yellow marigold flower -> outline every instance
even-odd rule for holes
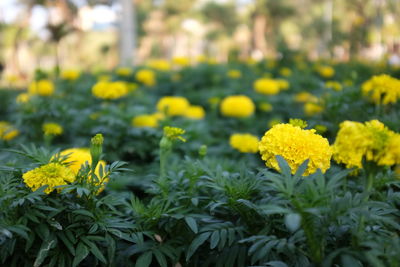
[[[132,121],[132,125],[135,127],[145,127],[156,128],[158,125],[158,119],[155,115],[151,115],[143,114],[144,115],[139,115],[133,118]]]
[[[173,64],[184,67],[189,65],[190,63],[189,59],[186,57],[173,57],[172,60]]]
[[[280,88],[280,89],[285,90],[289,89],[290,84],[289,83],[287,80],[281,79],[276,79],[276,81],[278,84]]]
[[[51,193],[57,186],[66,185],[75,181],[75,176],[71,169],[65,166],[58,163],[50,163],[24,173],[22,177],[26,185],[32,189],[32,191],[35,191],[41,187],[47,185],[48,187],[43,191],[47,194]],[[57,190],[60,191],[60,189]]]
[[[268,128],[271,128],[276,125],[282,123],[282,120],[278,118],[273,118],[275,119],[271,119],[268,123]]]
[[[335,70],[330,66],[320,66],[318,67],[317,68],[317,72],[320,73],[318,74],[324,78],[330,78],[334,76],[335,74]]]
[[[19,94],[16,98],[16,102],[20,104],[25,103],[27,103],[29,101],[30,97],[31,96],[27,93],[23,93]]]
[[[310,93],[308,92],[303,91],[295,95],[294,99],[295,101],[300,103],[313,102],[318,102],[318,98]]]
[[[396,103],[400,98],[400,80],[399,80],[388,75],[383,74],[381,75],[373,76],[372,78],[362,84],[362,92],[364,96],[368,97],[373,102],[378,105],[382,104],[386,105],[392,103]]]
[[[131,75],[132,73],[132,69],[128,67],[118,67],[115,71],[115,72],[117,75],[127,77]]]
[[[243,153],[254,153],[258,152],[258,144],[259,140],[258,137],[251,134],[232,134],[230,137],[230,143],[231,147]]]
[[[62,156],[68,156],[67,162],[69,163],[68,167],[76,176],[78,173],[82,166],[87,162],[91,165],[92,160],[89,148],[71,148],[61,151],[60,154]],[[99,170],[101,165],[104,171],[106,164],[106,162],[102,160],[96,165],[95,175],[99,178],[99,182],[93,184],[97,186],[101,185],[101,187],[97,193],[99,193],[104,190],[104,188],[109,179],[108,175],[105,172],[101,178]]]
[[[127,84],[121,81],[111,82],[104,81],[100,81],[95,84],[92,89],[92,94],[96,97],[102,99],[117,99],[126,96],[128,93],[128,89]]]
[[[186,142],[186,138],[185,140],[181,135],[185,133],[186,131],[183,129],[176,127],[165,126],[163,130],[164,134],[164,136],[171,140],[179,139],[180,140],[183,142]]]
[[[290,167],[293,175],[297,171],[298,167],[306,160],[309,159],[308,167],[303,175],[308,175],[314,173],[318,168],[324,173],[330,166],[330,161],[332,154],[332,150],[327,139],[315,133],[315,129],[308,130],[304,130],[299,127],[288,124],[279,124],[276,125],[266,132],[259,144],[259,148],[262,159],[266,162],[266,166],[280,171],[280,168],[276,159],[277,154],[281,156],[286,160]]]
[[[265,102],[263,102],[258,105],[258,106],[261,111],[265,112],[269,112],[273,110],[273,106],[269,103]]]
[[[62,126],[56,123],[45,123],[42,125],[42,129],[45,135],[54,135],[52,136],[61,135],[63,133],[63,129]]]
[[[77,70],[63,70],[60,75],[61,78],[65,80],[68,80],[73,81],[79,78],[80,74],[81,73]]]
[[[386,143],[384,152],[382,153],[381,154],[378,160],[377,164],[380,165],[391,166],[396,164],[400,164],[400,134],[394,134],[389,137],[389,138]]]
[[[271,95],[275,95],[279,93],[280,89],[280,83],[273,79],[263,78],[262,78],[257,80],[256,80],[253,85],[255,91],[262,94]]]
[[[251,98],[248,97],[244,95],[232,95],[234,96],[230,96],[226,97],[221,101],[220,108],[221,113],[225,116],[230,117],[244,118],[253,115],[253,114],[255,110],[255,106]]]
[[[55,90],[54,85],[50,80],[47,80],[43,79],[41,80],[32,82],[29,86],[28,91],[29,94],[36,95],[45,96],[49,96],[53,95]]]
[[[142,83],[147,86],[154,86],[156,83],[156,77],[155,72],[149,69],[142,69],[138,71],[137,71],[135,76],[136,80]]]
[[[310,102],[309,102],[304,105],[304,111],[306,115],[311,116],[321,113],[324,109],[323,106],[320,105],[316,103]]]
[[[227,72],[227,76],[233,79],[237,79],[241,77],[242,75],[243,74],[239,71],[240,70],[232,69]]]
[[[195,105],[193,105],[189,107],[184,115],[185,117],[196,120],[200,120],[204,118],[205,116],[205,111],[203,107],[201,106]]]
[[[166,115],[173,116],[184,116],[190,106],[190,104],[188,100],[184,97],[176,96],[165,96],[160,99],[157,104],[157,110],[166,114]]]
[[[288,67],[285,67],[281,68],[279,72],[281,76],[288,77],[292,75],[292,73],[291,69],[287,68]]]
[[[161,71],[169,71],[171,69],[171,65],[168,61],[161,59],[153,59],[155,60],[150,60],[147,64],[148,67]]]
[[[0,121],[0,139],[8,141],[13,139],[17,136],[19,135],[19,131],[11,124],[8,122],[4,121]]]
[[[339,82],[335,81],[328,81],[325,83],[325,87],[331,89],[335,90],[336,91],[341,91],[343,88],[341,84]]]

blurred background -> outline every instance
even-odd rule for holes
[[[337,61],[360,60],[385,61],[391,64],[400,64],[400,0],[195,0],[0,0],[0,68],[6,81],[29,79],[36,68],[50,70],[58,67],[86,71],[94,71],[110,69],[120,65],[127,66],[144,63],[152,59],[172,59],[178,57],[189,58],[192,62],[206,58],[221,62],[232,60],[259,60],[263,58],[280,58],[291,52],[299,53],[312,60],[322,59],[331,59]]]

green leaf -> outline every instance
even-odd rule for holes
[[[82,210],[74,210],[72,213],[81,215],[93,218],[95,217],[92,213],[86,210],[80,209]]]
[[[85,259],[88,255],[89,254],[89,250],[83,242],[79,242],[76,249],[76,255],[73,261],[73,267],[75,267],[79,265],[81,261]]]
[[[287,162],[286,161],[282,156],[278,155],[277,154],[276,159],[280,168],[282,174],[287,177],[291,177],[291,169]]]
[[[187,224],[194,233],[198,233],[198,228],[197,223],[195,219],[191,217],[185,217],[185,220]]]
[[[53,240],[49,240],[43,241],[43,242],[34,262],[33,266],[36,267],[40,266],[44,261],[48,255],[50,249],[54,248],[57,242],[57,239],[51,239]]]
[[[187,251],[186,260],[187,262],[191,257],[202,244],[210,237],[211,233],[209,232],[205,232],[196,237],[192,242],[189,247]]]
[[[96,244],[92,242],[88,239],[87,238],[82,236],[81,239],[89,248],[90,252],[99,260],[104,263],[107,263],[107,261],[101,252],[98,248]]]
[[[154,250],[153,252],[157,260],[157,261],[161,267],[166,267],[168,266],[165,256],[158,250]]]
[[[299,214],[295,213],[285,214],[285,219],[284,219],[286,227],[292,232],[294,232],[300,227],[301,221],[301,217]]]
[[[63,243],[67,248],[71,254],[71,255],[75,256],[75,249],[73,245],[69,239],[65,236],[63,232],[59,232],[61,233],[57,233],[57,236],[61,239]]]
[[[150,266],[150,265],[152,261],[152,253],[153,252],[149,251],[143,254],[138,258],[136,262],[135,267],[146,267]]]
[[[210,249],[214,249],[217,246],[220,239],[219,231],[214,231],[212,235],[211,236],[210,245]]]
[[[309,161],[309,159],[308,159],[304,161],[298,168],[295,174],[295,177],[301,177],[303,175],[307,168]]]

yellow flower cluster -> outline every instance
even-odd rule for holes
[[[399,80],[388,75],[383,74],[381,75],[374,76],[362,84],[362,92],[364,96],[368,97],[373,102],[378,105],[382,104],[386,105],[392,103],[396,103],[400,98],[400,80]]]
[[[98,81],[92,88],[92,94],[96,97],[102,99],[117,99],[126,96],[128,93],[128,88],[127,84],[121,81],[110,82],[108,81]]]
[[[155,128],[159,125],[158,124],[160,117],[158,113],[154,113],[156,114],[144,114],[136,116],[132,119],[132,126],[140,128],[146,127]]]
[[[26,93],[23,93],[19,94],[16,98],[16,102],[19,104],[27,103],[28,102],[30,98],[30,94]]]
[[[47,194],[51,193],[57,186],[66,185],[69,183],[74,182],[76,177],[70,168],[67,167],[58,163],[51,163],[44,165],[24,173],[22,177],[26,185],[34,191],[41,187],[47,185],[48,187],[43,191]],[[60,189],[57,190],[60,191]]]
[[[335,74],[335,70],[330,66],[318,66],[317,69],[317,71],[321,77],[326,78],[330,78],[334,76]]]
[[[394,132],[390,130],[383,124],[377,120],[373,120],[365,123],[350,121],[345,121],[341,123],[335,142],[333,145],[333,157],[336,162],[345,164],[347,168],[362,168],[362,162],[363,158],[369,161],[373,161],[380,165],[393,166],[391,165],[400,164],[400,134]]]
[[[128,67],[118,67],[115,71],[116,74],[120,76],[127,77],[131,75],[132,73],[132,69]]]
[[[184,97],[176,96],[165,96],[160,99],[157,104],[157,110],[166,114],[166,115],[173,116],[183,116],[186,112],[190,105],[189,101]]]
[[[341,84],[337,81],[328,81],[325,83],[325,87],[331,89],[335,90],[336,91],[341,91],[343,88]]]
[[[280,69],[279,73],[281,76],[288,77],[292,75],[292,73],[291,69],[287,68],[288,67],[284,67]]]
[[[259,93],[267,95],[275,95],[279,93],[281,89],[285,89],[283,88],[289,85],[285,83],[282,83],[283,80],[274,79],[266,78],[261,78],[256,80],[253,84],[254,90]]]
[[[173,64],[183,67],[187,66],[191,63],[190,62],[189,58],[185,57],[173,57],[172,60]]]
[[[61,78],[65,80],[75,81],[75,80],[79,78],[80,74],[81,73],[77,70],[63,70],[60,75]]]
[[[301,91],[303,92],[298,93],[294,96],[294,100],[297,102],[301,103],[312,102],[318,102],[318,97],[315,96],[308,92],[305,91]]]
[[[308,175],[314,173],[318,168],[324,173],[330,166],[330,161],[332,154],[332,150],[327,139],[315,133],[315,129],[308,130],[304,130],[297,126],[294,126],[290,124],[277,124],[267,131],[259,143],[259,148],[262,159],[266,162],[266,166],[281,171],[276,158],[277,155],[282,156],[287,162],[291,168],[292,174],[296,172],[298,168],[305,160],[309,159],[309,163],[304,175]]]
[[[8,141],[13,139],[20,134],[19,133],[19,132],[13,125],[6,121],[0,121],[0,139]]]
[[[205,116],[205,111],[203,107],[201,106],[195,105],[191,105],[186,111],[184,115],[184,117],[194,120],[200,120],[204,118]]]
[[[169,71],[171,69],[171,65],[168,61],[161,59],[153,59],[155,60],[150,60],[147,64],[148,67],[161,71]]]
[[[252,100],[252,99],[247,96],[243,95],[232,95],[234,96],[230,96],[226,97],[221,101],[220,108],[221,113],[225,116],[230,117],[244,118],[253,115],[253,114],[255,110],[255,105]]]
[[[69,160],[67,160],[69,164],[68,167],[74,175],[77,175],[82,166],[86,162],[91,165],[92,161],[90,150],[87,148],[72,148],[64,150],[59,154],[62,156],[67,156]],[[105,161],[101,160],[96,167],[95,174],[98,177],[99,181],[93,184],[97,186],[101,186],[97,193],[103,191],[105,186],[109,180],[109,178],[105,172],[101,178],[99,170],[102,165],[103,171],[106,165]]]
[[[227,74],[228,77],[233,79],[237,79],[241,77],[242,76],[242,72],[241,74],[240,70],[232,69],[228,71]]]
[[[42,79],[42,80],[35,81],[30,84],[28,88],[28,93],[32,95],[49,96],[53,95],[55,90],[55,89],[54,85],[52,81],[46,79]]]
[[[142,69],[138,71],[137,71],[135,75],[135,79],[143,84],[147,86],[154,86],[156,83],[156,75],[153,70],[147,69]]]
[[[63,129],[62,126],[56,123],[45,123],[42,125],[42,129],[45,135],[52,136],[61,135],[63,133]]]
[[[258,144],[259,140],[258,137],[251,134],[232,134],[230,137],[230,143],[231,147],[243,153],[254,153],[258,152]]]

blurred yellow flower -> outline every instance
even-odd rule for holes
[[[267,131],[259,143],[259,148],[262,159],[266,162],[266,166],[274,169],[280,171],[280,168],[276,159],[277,154],[278,155],[282,156],[290,166],[292,174],[296,172],[298,168],[305,160],[309,159],[308,167],[303,175],[308,175],[314,173],[318,168],[324,173],[330,166],[330,161],[332,154],[332,150],[327,139],[315,133],[315,129],[308,130],[304,130],[297,126],[294,126],[290,124],[277,124]]]
[[[325,87],[331,89],[335,90],[336,91],[341,91],[343,88],[341,84],[339,82],[335,81],[328,81],[326,82],[325,83]]]
[[[158,120],[157,116],[153,115],[143,114],[144,115],[139,115],[134,117],[132,120],[132,125],[135,127],[145,127],[156,128],[158,125]]]
[[[169,71],[171,69],[171,65],[167,60],[161,59],[152,59],[154,60],[150,60],[147,64],[148,67],[161,71]]]
[[[254,153],[258,152],[258,144],[259,140],[258,137],[251,134],[233,134],[230,136],[230,140],[229,142],[232,148],[233,148],[243,153]]]
[[[147,86],[154,86],[156,83],[156,77],[155,72],[149,69],[142,69],[138,71],[137,71],[135,76],[136,80]]]
[[[190,104],[188,100],[184,97],[176,96],[165,96],[160,99],[157,104],[157,110],[166,114],[166,115],[173,116],[184,116],[190,106]]]
[[[309,116],[313,116],[322,112],[323,112],[324,108],[324,107],[319,104],[311,102],[306,102],[304,106],[304,110],[305,114]]]
[[[259,104],[258,107],[261,111],[265,112],[269,112],[273,110],[273,106],[269,103],[265,102],[263,102]]]
[[[363,95],[369,98],[373,102],[378,105],[382,104],[385,105],[392,103],[393,104],[397,102],[400,98],[400,80],[397,79],[385,74],[374,76],[362,84],[362,91]]]
[[[183,129],[177,127],[165,126],[163,129],[164,136],[168,138],[168,139],[172,141],[176,139],[178,139],[182,141],[182,142],[186,142],[186,138],[185,140],[181,135],[185,134],[186,131]]]
[[[278,94],[280,90],[280,86],[279,82],[273,79],[265,78],[259,78],[261,79],[257,79],[253,84],[254,90],[259,93],[267,95],[274,95]]]
[[[53,95],[55,90],[54,85],[52,82],[53,81],[43,79],[38,81],[34,81],[29,85],[28,92],[29,94],[36,95],[45,96],[49,96]]]
[[[281,68],[279,72],[281,76],[288,77],[292,75],[292,73],[291,69],[287,68],[288,67],[285,67]]]
[[[55,187],[65,185],[74,182],[76,177],[69,167],[67,167],[58,163],[51,163],[44,165],[24,173],[22,177],[26,185],[32,189],[32,191],[35,191],[41,187],[47,185],[48,187],[43,191],[47,194],[51,193],[55,188]],[[56,191],[61,191],[61,188]]]
[[[326,78],[330,78],[334,76],[335,74],[335,70],[330,66],[318,66],[317,69],[317,71],[321,77]]]
[[[81,73],[77,70],[63,70],[60,75],[61,78],[65,80],[68,80],[73,81],[79,78],[80,74]]]
[[[116,74],[120,76],[127,77],[131,75],[132,73],[132,69],[128,67],[118,67],[115,71]]]
[[[242,76],[242,72],[241,74],[240,70],[232,69],[228,71],[227,74],[228,77],[233,79],[237,79],[241,77]]]
[[[20,104],[25,103],[27,103],[29,101],[30,97],[31,96],[27,93],[23,93],[19,94],[16,98],[16,102]]]
[[[302,103],[309,102],[318,102],[318,98],[310,93],[305,91],[298,93],[294,96],[295,103],[296,102]]]
[[[13,139],[17,136],[19,135],[19,131],[10,123],[6,121],[0,121],[0,139],[8,141]]]
[[[128,87],[126,83],[121,81],[111,82],[104,81],[100,81],[95,84],[92,88],[92,94],[96,97],[102,99],[117,99],[126,96],[128,93]]]
[[[56,123],[45,123],[42,125],[42,129],[45,135],[53,136],[60,135],[63,133],[63,129],[62,126]]]
[[[234,96],[230,96],[226,97],[221,101],[220,108],[221,113],[225,116],[230,117],[244,118],[253,115],[253,114],[255,110],[255,106],[252,100],[252,99],[247,96],[243,95],[232,95]]]
[[[287,80],[281,79],[276,79],[276,80],[279,85],[280,89],[285,90],[289,89],[290,84],[289,83]]]
[[[205,111],[203,107],[202,106],[194,105],[189,106],[189,107],[184,115],[186,117],[195,120],[200,120],[204,118],[205,116]]]
[[[186,57],[173,57],[172,60],[173,64],[183,67],[188,66],[190,64],[190,60]]]

